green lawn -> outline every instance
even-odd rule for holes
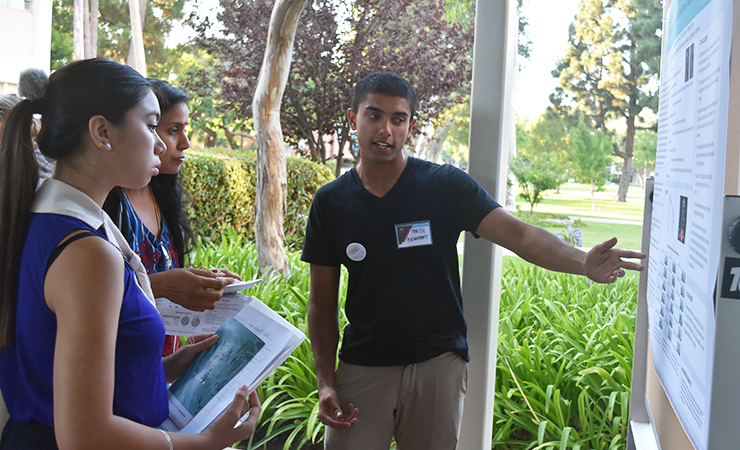
[[[604,191],[595,193],[595,211],[591,212],[591,205],[589,187],[583,184],[571,183],[566,183],[561,186],[559,194],[554,191],[547,191],[542,201],[534,207],[533,211],[582,216],[643,221],[644,192],[638,186],[630,186],[626,202],[617,202],[612,200],[617,193],[617,185],[609,185],[604,187]],[[529,204],[517,198],[517,205],[520,210],[529,211]]]
[[[547,192],[544,199],[534,208],[534,212],[558,214],[564,216],[576,216],[637,221],[643,221],[644,192],[638,186],[631,186],[628,192],[627,202],[617,202],[612,200],[617,193],[617,185],[609,185],[605,187],[603,192],[597,192],[595,196],[596,211],[591,213],[591,200],[588,186],[576,183],[567,183],[562,185],[559,193],[552,191]],[[613,237],[618,237],[618,247],[633,250],[641,250],[642,226],[638,224],[621,224],[600,222],[580,221],[574,225],[581,230],[583,247],[592,247]],[[565,225],[543,225],[544,228],[553,233],[565,231]],[[517,205],[521,211],[529,211],[529,205],[518,199]],[[518,260],[513,256],[512,260]]]
[[[621,203],[611,200],[616,193],[617,186],[613,185],[607,187],[605,192],[597,193],[597,213],[590,213],[590,194],[587,186],[574,183],[569,183],[562,186],[560,195],[550,191],[544,201],[535,207],[534,212],[559,214],[564,218],[568,216],[576,216],[641,221],[643,217],[643,194],[639,187],[631,186],[628,192],[628,202]],[[582,235],[583,247],[588,248],[592,247],[614,237],[618,239],[617,247],[624,249],[641,251],[642,226],[635,224],[621,224],[601,222],[579,221],[574,224],[581,230]],[[504,256],[504,268],[511,264],[516,267],[529,266],[530,264],[515,256]],[[553,233],[565,231],[566,225],[542,225],[542,221],[536,221],[538,225]],[[528,211],[528,205],[519,202],[518,207],[523,211]],[[462,242],[464,234],[460,234],[460,242]],[[460,262],[462,264],[462,254],[459,254]],[[619,215],[614,211],[624,211]],[[525,212],[522,219],[527,220]]]
[[[613,237],[618,237],[618,247],[633,250],[641,250],[642,226],[638,225],[631,225],[582,221],[578,228],[581,230],[582,235],[583,247],[592,247]],[[543,227],[554,233],[563,231],[565,226],[557,226],[555,227]]]

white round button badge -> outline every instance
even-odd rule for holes
[[[352,243],[347,246],[346,252],[348,257],[353,261],[358,262],[364,260],[367,254],[367,252],[363,245],[356,243]]]

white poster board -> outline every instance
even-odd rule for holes
[[[732,0],[674,0],[669,7],[663,63],[654,201],[652,216],[647,296],[651,347],[657,376],[687,435],[696,449],[707,450],[715,328],[713,297],[718,266],[723,192],[728,101]]]

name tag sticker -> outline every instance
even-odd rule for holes
[[[407,248],[428,245],[432,245],[432,237],[430,221],[422,221],[413,223],[399,224],[395,225],[397,242],[397,248]]]

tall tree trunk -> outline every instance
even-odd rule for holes
[[[146,11],[146,0],[129,0],[129,8],[131,24],[131,43],[129,53],[127,60],[127,64],[132,67],[145,77],[147,76],[146,61],[143,40],[143,15]]]
[[[89,0],[83,0],[83,29],[84,59],[90,59],[91,49],[90,18],[90,7]]]
[[[427,160],[426,155],[426,149],[427,143],[429,139],[427,138],[425,134],[421,133],[417,136],[413,136],[408,139],[412,142],[415,138],[416,142],[412,144],[414,148],[415,157],[419,159]]]
[[[451,128],[453,123],[453,120],[447,120],[442,126],[436,127],[432,136],[428,137],[423,134],[419,135],[415,145],[416,157],[422,159],[432,162],[436,162],[438,161],[442,151],[442,147]]]
[[[342,149],[340,148],[336,159],[335,174],[335,178],[337,178],[341,175],[342,171],[342,166],[343,160],[342,153]]]
[[[327,150],[327,146],[331,147],[333,140],[329,141],[330,142],[325,141],[325,134],[324,136],[319,129],[319,145],[320,143],[319,151],[319,155],[320,159],[319,162],[325,166],[326,160]]]
[[[232,130],[230,128],[227,121],[224,119],[223,123],[222,128],[226,137],[229,147],[229,148],[233,150],[240,149],[240,145],[236,141],[236,133]]]
[[[99,0],[90,0],[88,13],[85,17],[85,58],[93,58],[97,57],[98,22],[99,8]],[[87,0],[84,0],[84,1],[87,6]]]
[[[84,23],[85,23],[84,16],[84,2],[87,0],[74,0],[73,7],[73,48],[74,60],[80,60],[85,59],[85,52]]]
[[[252,106],[257,154],[257,179],[255,209],[255,234],[258,257],[258,266],[261,271],[277,270],[287,277],[290,272],[284,248],[284,206],[287,188],[287,177],[283,147],[283,137],[280,125],[280,105],[288,78],[298,20],[307,0],[276,0],[271,17],[265,54],[253,100]]]
[[[77,60],[95,58],[97,55],[99,0],[74,0],[73,9],[73,43],[74,59]]]
[[[320,162],[320,151],[319,149],[320,141],[315,139],[315,136],[313,135],[313,131],[311,131],[311,138],[307,140],[308,145],[309,145],[311,160],[315,162]]]
[[[640,172],[640,180],[641,190],[644,191],[645,189],[646,182],[649,177],[650,172],[650,168],[647,163],[645,163]]]

